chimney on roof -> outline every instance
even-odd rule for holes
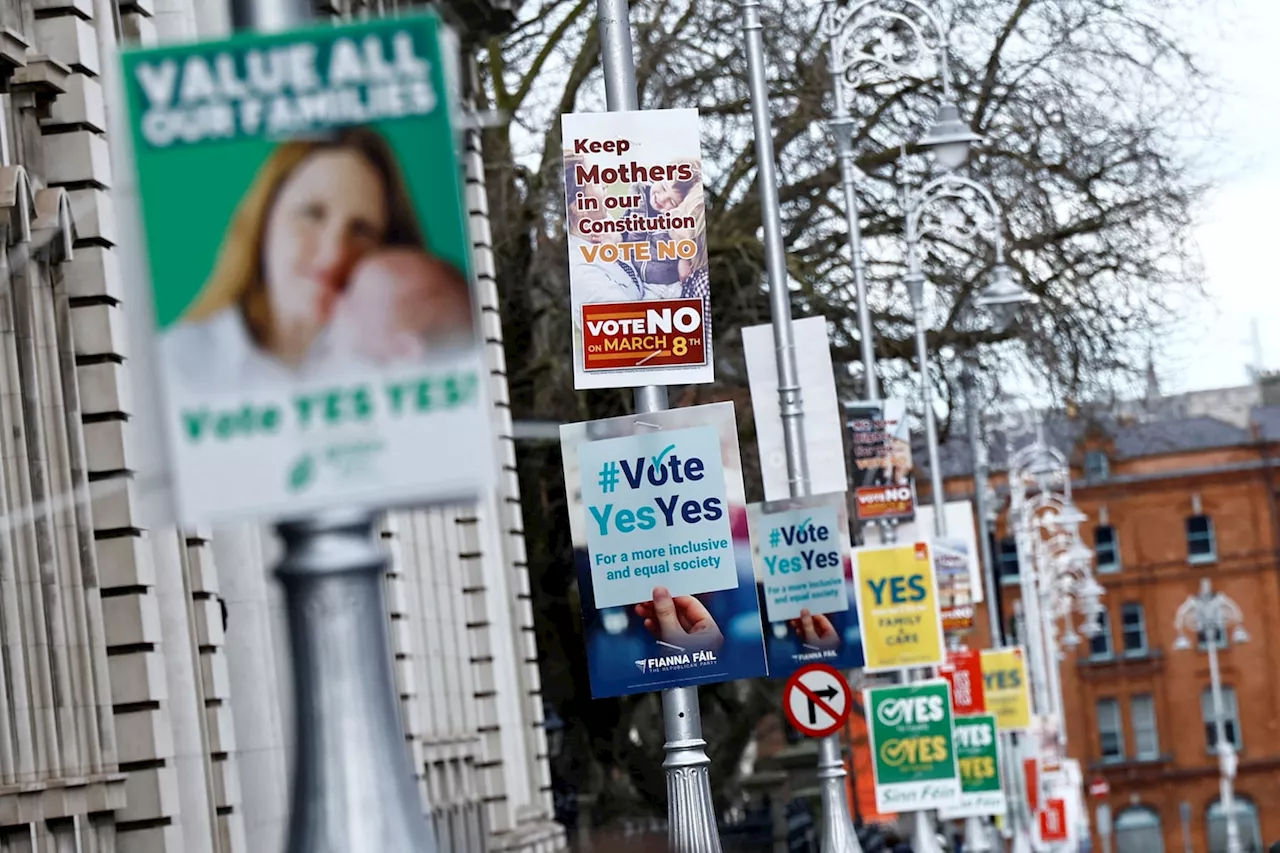
[[[1280,371],[1257,371],[1257,382],[1260,390],[1262,406],[1280,406]]]

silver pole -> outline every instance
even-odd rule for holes
[[[778,375],[779,397],[790,495],[794,497],[807,496],[811,491],[803,424],[803,408],[795,349],[785,250],[783,239],[776,167],[769,107],[759,0],[743,0],[741,5],[746,43],[758,176],[758,189],[761,202],[765,253]],[[818,769],[823,804],[821,846],[822,853],[861,853],[846,799],[845,768],[838,733],[819,740]]]
[[[663,764],[667,780],[669,845],[671,853],[720,853],[721,848],[709,778],[710,761],[703,738],[697,689],[693,686],[663,690],[662,695],[666,755]],[[639,110],[628,0],[597,0],[597,13],[608,111],[632,111]],[[644,386],[634,390],[636,413],[651,413],[668,409],[667,389],[663,386]]]
[[[935,538],[946,538],[945,502],[936,424],[929,373],[929,364],[923,300],[924,277],[920,271],[916,250],[917,236],[911,207],[907,203],[905,230],[909,268],[906,281],[913,312],[916,345],[926,432],[927,451],[930,469]],[[911,843],[914,853],[942,853],[938,840],[934,813],[930,811],[916,812]],[[905,199],[907,192],[904,174],[902,187]],[[911,680],[911,673],[907,672],[907,681]]]
[[[1226,853],[1243,853],[1235,809],[1233,783],[1234,767],[1234,744],[1227,740],[1225,721],[1225,711],[1217,649],[1219,636],[1225,636],[1226,624],[1213,599],[1209,579],[1202,579],[1200,602],[1202,619],[1197,620],[1206,628],[1212,699],[1214,707],[1216,743],[1220,769],[1220,800],[1225,813],[1227,834]]]
[[[291,811],[286,849],[290,853],[433,853],[437,848],[414,777],[396,701],[382,579],[389,559],[375,541],[374,514],[363,511],[334,511],[276,526],[286,548],[275,574],[284,586],[297,710]]]
[[[988,459],[979,434],[979,420],[975,378],[966,364],[961,374],[961,383],[965,393],[966,429],[968,433],[973,469],[975,508],[978,519],[979,549],[982,563],[991,648],[1000,648],[1004,645],[1002,615],[999,609],[997,580],[991,543],[987,501],[988,475]]]
[[[873,401],[880,399],[876,367],[872,321],[865,272],[865,259],[863,254],[855,159],[853,149],[853,120],[847,108],[844,90],[837,73],[833,70],[834,115],[831,124],[836,139],[837,155],[845,204],[845,211],[860,335],[860,351],[863,368],[863,391],[865,399]],[[836,39],[832,39],[831,66],[837,70]]]
[[[397,704],[383,586],[388,558],[375,541],[375,513],[362,510],[333,510],[276,525],[285,550],[275,573],[284,588],[295,696],[295,738],[290,816],[286,848],[291,853],[434,853],[437,847],[414,777]],[[312,17],[310,0],[232,0],[232,24],[237,29],[274,33],[305,23]]]

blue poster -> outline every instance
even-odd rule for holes
[[[561,436],[576,574],[585,630],[592,695],[597,698],[755,677],[767,674],[733,403],[719,403],[561,426]]]
[[[804,665],[818,661],[843,669],[861,667],[864,662],[857,612],[846,495],[841,493],[750,505],[748,509],[756,584],[764,619],[764,634],[769,670],[772,677],[786,677]]]

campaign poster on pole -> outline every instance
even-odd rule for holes
[[[592,695],[598,698],[761,676],[767,674],[760,615],[749,540],[745,494],[733,404],[725,402],[561,426],[561,436],[573,552],[584,624]]]
[[[960,773],[962,793],[957,805],[940,810],[939,817],[946,820],[970,817],[1003,814],[1007,808],[1006,798],[1001,784],[999,739],[994,714],[980,714],[954,717],[954,748]]]
[[[185,524],[237,517],[300,515],[332,505],[376,506],[473,497],[492,483],[490,413],[476,307],[454,111],[453,78],[442,57],[442,26],[434,13],[127,52],[123,66],[149,281],[157,378],[178,518]]]
[[[574,384],[578,390],[656,385],[709,383],[714,380],[708,263],[698,112],[694,109],[565,114],[561,117],[574,360]]]
[[[892,519],[911,519],[915,512],[914,469],[905,399],[878,400],[845,403],[845,421],[849,433],[850,473],[853,484],[857,519],[862,523]]]
[[[999,731],[1027,731],[1031,725],[1031,706],[1025,657],[1022,646],[981,651],[981,662],[984,685],[984,696],[987,710],[996,715]]]
[[[855,596],[846,493],[831,494],[748,505],[755,579],[764,616],[764,639],[771,677],[785,677],[806,664],[821,662],[844,670],[864,665]]]
[[[944,507],[947,535],[940,539],[935,536],[933,507],[929,505],[916,506],[915,519],[899,524],[897,532],[899,541],[933,541],[936,570],[938,575],[939,602],[945,633],[963,634],[973,629],[975,606],[984,600],[982,575],[973,507],[969,500],[946,501]]]
[[[793,320],[793,333],[799,384],[804,405],[803,431],[809,474],[809,494],[845,493],[848,488],[845,445],[842,427],[842,417],[835,384],[826,317],[816,316]],[[778,387],[777,355],[772,323],[742,328],[741,332],[756,431],[756,440],[766,501],[786,500],[791,497]]]
[[[944,662],[944,646],[931,546],[928,542],[918,541],[900,545],[855,548],[854,557],[858,609],[866,671],[871,672],[938,665]]]
[[[953,744],[953,722],[947,683],[939,678],[901,686],[870,688],[864,692],[864,703],[870,723],[870,735],[874,766],[877,810],[905,812],[954,806],[961,800],[961,786]]]
[[[950,683],[953,710],[957,717],[978,714],[986,712],[984,688],[980,654],[978,650],[963,648],[952,648],[947,651],[947,659],[938,669],[938,674]]]

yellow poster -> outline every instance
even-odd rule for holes
[[[866,670],[870,672],[939,665],[944,661],[944,645],[932,551],[928,542],[914,543],[887,547],[859,548],[854,550],[858,588],[857,598]]]
[[[981,665],[984,683],[985,706],[988,712],[996,716],[998,731],[1025,730],[1030,726],[1031,711],[1025,658],[1022,647],[1016,647],[981,651]]]

